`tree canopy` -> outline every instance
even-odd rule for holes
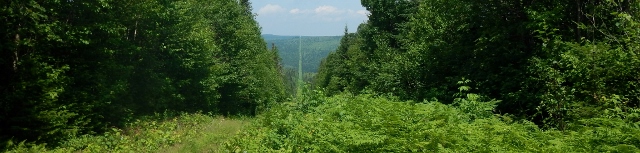
[[[581,119],[597,116],[599,112],[611,108],[627,111],[640,105],[640,89],[638,45],[638,2],[618,0],[610,1],[589,0],[569,1],[522,1],[500,0],[482,1],[452,0],[448,1],[434,0],[390,1],[384,0],[362,0],[362,4],[371,13],[367,22],[360,25],[356,33],[349,33],[344,36],[337,51],[331,54],[323,61],[315,81],[320,88],[324,88],[326,94],[331,95],[343,92],[359,93],[363,91],[395,95],[402,99],[419,101],[434,99],[453,101],[451,96],[459,92],[457,81],[471,80],[470,91],[501,100],[495,113],[516,115],[520,118],[531,120],[542,126],[563,129]]]
[[[218,0],[125,1],[119,0],[79,1],[10,0],[1,2],[0,15],[0,43],[0,77],[0,141],[13,140],[54,144],[74,136],[99,132],[114,126],[120,126],[137,116],[167,111],[184,112],[196,112],[201,111],[227,115],[241,114],[254,115],[268,104],[284,100],[285,96],[282,77],[272,77],[281,75],[278,69],[278,55],[266,48],[248,1]]]

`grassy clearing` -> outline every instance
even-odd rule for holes
[[[164,115],[158,115],[135,121],[126,128],[122,129],[114,129],[101,135],[91,135],[79,136],[64,142],[61,146],[54,148],[47,148],[42,144],[30,144],[15,142],[17,143],[9,142],[8,149],[3,152],[15,153],[34,152],[32,153],[49,152],[57,153],[80,152],[219,152],[224,151],[222,146],[225,141],[239,131],[244,125],[249,123],[251,119],[245,118],[227,118],[202,114],[182,114],[177,117],[167,117]]]
[[[250,119],[246,118],[231,118],[217,117],[205,126],[203,127],[202,131],[199,131],[200,135],[197,136],[192,139],[185,141],[182,143],[173,146],[159,151],[165,153],[186,152],[224,152],[225,150],[223,144],[225,142],[235,135],[238,132],[246,125],[250,123]]]

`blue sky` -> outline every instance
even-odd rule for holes
[[[291,35],[295,36],[299,35],[308,36],[330,36],[343,34],[345,25],[348,25],[349,31],[354,32],[359,24],[367,20],[368,11],[362,7],[359,0],[252,0],[253,12],[257,14],[256,19],[262,28],[262,34]]]

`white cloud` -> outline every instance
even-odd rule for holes
[[[314,10],[316,14],[322,15],[337,14],[342,14],[344,11],[338,9],[338,8],[331,6],[327,5],[323,5],[318,7]]]
[[[293,9],[289,11],[291,14],[297,14],[301,13],[301,10],[297,8]]]
[[[283,12],[285,9],[282,7],[278,5],[268,4],[267,5],[259,9],[258,14],[264,15],[267,14]]]
[[[349,15],[353,16],[354,17],[360,16],[367,17],[370,12],[366,10],[359,10],[355,11],[355,10],[348,9],[347,11]]]
[[[352,19],[357,18],[367,17],[368,11],[364,10],[341,9],[330,5],[323,5],[310,9],[302,9],[298,8],[290,9],[288,12],[293,15],[297,16],[300,18],[304,18],[311,19],[316,21],[329,22],[339,22]]]
[[[306,9],[302,9],[296,8],[295,9],[291,9],[289,12],[289,13],[294,14],[309,14],[315,12],[312,10]]]
[[[356,11],[356,13],[362,15],[367,16],[371,13],[369,11],[365,10],[360,10]]]

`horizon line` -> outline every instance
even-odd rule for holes
[[[344,36],[342,35],[290,35],[276,34],[272,34],[264,33],[260,35],[269,35],[280,36],[284,36],[299,37],[297,36],[306,37],[315,37],[330,36]]]

